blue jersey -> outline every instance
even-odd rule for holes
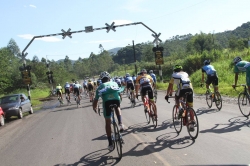
[[[128,83],[133,83],[133,81],[132,77],[128,76],[130,77],[126,77],[125,82]]]
[[[208,75],[206,76],[215,76],[216,75],[216,71],[212,65],[206,65],[202,67],[202,72],[204,72]]]
[[[135,75],[133,78],[132,76],[133,81],[137,80],[136,79]]]
[[[150,74],[150,75],[155,83],[156,83],[156,75],[153,73]]]
[[[66,83],[64,87],[64,88],[68,89],[66,88],[70,88],[70,84],[68,83]]]

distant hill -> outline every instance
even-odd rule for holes
[[[112,55],[113,54],[117,54],[118,51],[122,48],[124,47],[117,47],[109,50],[106,50]]]

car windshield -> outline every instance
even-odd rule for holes
[[[18,100],[19,102],[19,96],[17,95],[13,95],[15,96],[7,96],[0,98],[0,104],[13,103],[17,102]]]

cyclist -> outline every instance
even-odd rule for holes
[[[248,87],[248,91],[250,94],[250,62],[242,60],[241,57],[235,57],[233,61],[234,63],[234,69],[235,77],[235,81],[234,85],[231,86],[234,88],[235,88],[237,84],[238,78],[238,74],[241,72],[246,72],[246,83]]]
[[[118,76],[117,78],[116,76],[115,81],[118,85],[120,88],[121,86],[121,81]]]
[[[176,84],[177,86],[177,90],[175,94],[175,101],[177,106],[179,106],[179,113],[178,118],[181,118],[184,111],[180,103],[179,104],[179,99],[184,96],[186,92],[190,92],[187,96],[187,102],[188,106],[192,108],[193,106],[193,88],[188,74],[182,70],[182,66],[180,65],[175,65],[174,67],[174,71],[172,75],[167,89],[167,93],[165,97],[165,99],[168,99],[173,90],[173,85]],[[190,131],[194,130],[193,124],[190,128]]]
[[[132,77],[134,85],[135,85],[136,81],[136,77],[133,73]]]
[[[71,103],[70,100],[70,85],[67,81],[64,87],[65,91],[65,96],[67,100],[67,96],[68,98],[70,103]]]
[[[93,108],[95,111],[96,113],[97,105],[99,97],[102,97],[103,103],[103,113],[105,118],[106,132],[108,139],[108,144],[109,142],[108,149],[111,151],[113,148],[112,140],[111,135],[111,110],[109,106],[116,103],[117,107],[116,113],[121,133],[124,129],[124,127],[122,123],[122,120],[120,108],[120,104],[121,100],[120,101],[119,91],[120,89],[117,83],[115,82],[111,82],[110,79],[110,74],[107,72],[105,71],[100,74],[100,78],[102,82],[102,84],[97,88],[95,98],[93,104]]]
[[[91,103],[93,101],[93,97],[94,85],[93,83],[89,78],[88,83],[87,85],[89,94],[90,100]]]
[[[210,65],[210,60],[206,60],[203,62],[204,66],[202,68],[202,76],[201,85],[203,85],[204,81],[204,73],[206,73],[207,77],[206,83],[206,87],[209,92],[211,92],[210,88],[209,87],[210,84],[212,83],[214,87],[214,92],[217,92],[218,90],[218,78],[217,73],[214,67],[215,66]]]
[[[152,85],[153,81],[152,77],[149,75],[147,73],[146,69],[142,69],[141,71],[141,75],[139,75],[136,79],[136,96],[138,100],[138,91],[140,86],[140,90],[141,98],[143,102],[144,103],[145,103],[144,98],[144,97],[146,94],[147,91],[148,93],[149,101],[152,106],[153,104],[153,108],[155,108],[154,113],[155,118],[156,116],[156,121],[158,117],[157,114],[157,108],[154,101]],[[146,107],[144,104],[144,108],[146,109]]]
[[[97,82],[97,86],[99,87],[102,83],[101,79],[98,79]]]
[[[156,88],[156,80],[157,82],[156,76],[153,72],[153,70],[151,70],[150,69],[149,74],[152,78],[153,80],[153,86],[155,90]]]
[[[84,91],[87,91],[87,81],[85,80],[84,79],[83,84]]]
[[[56,91],[58,99],[58,101],[60,97],[61,99],[63,104],[62,91],[62,87],[59,83],[56,87]]]
[[[126,91],[128,95],[128,88],[129,89],[133,92],[131,94],[133,95],[131,96],[134,102],[134,88],[135,90],[133,80],[129,73],[126,74],[125,82],[125,86],[127,89]]]
[[[82,90],[82,86],[80,85],[78,81],[76,81],[75,85],[74,83],[74,87],[75,101],[77,96],[78,98],[79,104],[80,106],[80,94]]]

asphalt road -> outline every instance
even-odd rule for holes
[[[123,147],[123,158],[118,161],[116,149],[110,153],[107,149],[108,142],[105,133],[104,122],[104,118],[93,112],[89,99],[83,99],[78,109],[74,101],[71,106],[59,106],[58,101],[48,102],[43,109],[35,112],[34,114],[26,116],[21,120],[13,120],[0,128],[0,166],[57,166],[72,165],[76,166],[89,165],[141,165],[145,166],[150,165],[235,165],[237,164],[246,165],[250,164],[250,120],[242,116],[236,104],[228,102],[223,103],[223,108],[219,112],[214,105],[212,109],[208,109],[204,99],[200,97],[195,98],[194,103],[194,108],[198,116],[200,127],[200,131],[198,137],[195,141],[191,140],[185,127],[179,135],[177,135],[173,126],[171,117],[174,102],[171,98],[169,105],[164,99],[164,93],[159,91],[157,104],[159,117],[158,126],[155,130],[151,124],[147,125],[141,102],[134,108],[130,108],[129,100],[125,97],[122,102],[122,119],[125,126],[125,130],[123,136],[125,143]]]

